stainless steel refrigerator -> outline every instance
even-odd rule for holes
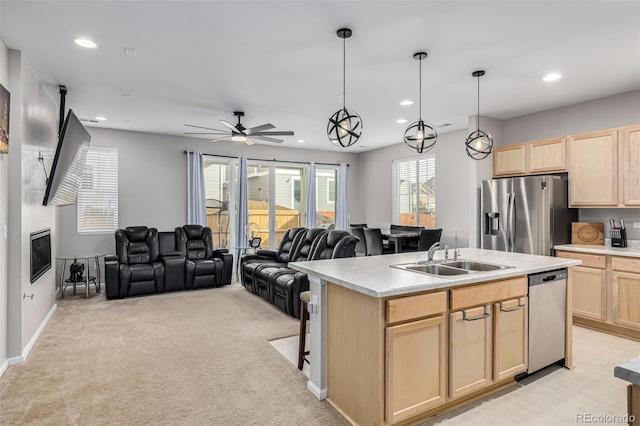
[[[568,191],[567,180],[559,176],[532,176],[486,180],[482,182],[481,222],[481,248],[541,255],[553,255],[553,246],[559,244],[570,243],[571,235],[571,222],[578,220],[577,209],[568,208]]]

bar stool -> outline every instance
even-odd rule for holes
[[[300,293],[301,308],[300,311],[300,331],[299,342],[298,365],[298,369],[302,371],[305,360],[308,364],[310,360],[306,357],[311,352],[305,351],[306,335],[306,326],[308,318],[308,304],[310,300],[310,291],[305,291]]]

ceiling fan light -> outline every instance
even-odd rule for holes
[[[465,141],[465,149],[468,156],[475,160],[482,160],[491,154],[493,147],[493,137],[488,133],[478,129],[470,134]]]
[[[233,135],[231,136],[231,140],[235,142],[244,142],[247,140],[247,136],[239,134],[237,135]]]

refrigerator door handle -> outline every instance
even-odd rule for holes
[[[506,251],[510,252],[511,250],[512,252],[511,239],[511,233],[512,229],[511,224],[511,201],[512,193],[508,192],[510,193],[507,193],[507,216],[505,224],[506,224],[505,229],[507,242],[506,245]]]
[[[511,251],[515,251],[516,235],[516,208],[515,203],[516,193],[512,193],[510,200],[510,211],[511,213],[509,227],[510,227],[511,245]]]

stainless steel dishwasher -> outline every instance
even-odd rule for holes
[[[529,275],[529,316],[528,375],[565,358],[566,311],[567,283],[566,279],[567,275],[566,269]]]

